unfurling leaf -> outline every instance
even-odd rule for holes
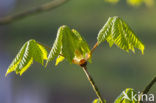
[[[10,73],[14,71],[15,72],[17,73],[15,74],[19,74],[21,75],[30,67],[33,62],[33,60],[37,61],[38,62],[43,65],[44,65],[44,60],[48,59],[47,58],[47,52],[44,47],[39,44],[34,40],[30,40],[28,41],[24,44],[19,52],[15,58],[12,62],[8,69],[6,73],[6,76]]]
[[[72,31],[68,26],[61,26],[58,30],[56,39],[55,40],[51,50],[49,54],[48,59],[46,64],[47,66],[48,62],[54,60],[56,58],[57,58],[56,61],[56,66],[59,62],[63,61],[64,57],[68,62],[72,63],[74,60],[78,60],[80,61],[82,59],[86,59],[86,55],[90,53],[90,50],[88,44],[86,42],[77,31],[73,29]]]
[[[139,94],[137,94],[137,93],[134,89],[130,88],[128,88],[122,92],[117,98],[114,102],[115,103],[141,103],[138,99]]]
[[[116,17],[110,17],[107,22],[100,31],[97,38],[98,40],[98,44],[100,44],[100,43],[105,41],[105,40],[109,43],[110,47],[114,44],[124,50],[128,52],[129,52],[130,49],[131,51],[135,52],[135,48],[139,49],[142,53],[143,55],[144,53],[144,46],[142,42],[137,38],[135,34],[129,26],[120,18],[115,16]]]

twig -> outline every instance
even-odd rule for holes
[[[52,0],[52,1],[37,7],[27,11],[24,11],[20,13],[13,15],[2,18],[0,18],[0,25],[7,24],[15,21],[26,17],[31,15],[39,13],[50,10],[54,9],[60,6],[70,0]]]
[[[154,78],[146,87],[143,92],[143,94],[147,94],[155,83],[156,83],[156,77],[154,77]]]
[[[97,41],[96,43],[91,50],[91,54],[90,52],[91,56],[94,51],[98,46],[99,45]]]
[[[94,91],[99,99],[100,99],[101,103],[105,103],[104,102],[100,93],[96,85],[95,84],[95,83],[90,75],[87,70],[87,67],[85,66],[81,67],[83,68],[83,70],[85,73],[90,83],[93,88]]]

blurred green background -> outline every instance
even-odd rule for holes
[[[94,79],[99,88],[101,92],[103,97],[109,102],[107,103],[112,103],[115,99],[124,89],[129,88],[133,88],[141,92],[145,87],[152,79],[156,74],[156,28],[156,7],[146,7],[144,4],[138,7],[134,7],[127,5],[125,1],[121,0],[118,4],[110,4],[103,1],[105,0],[72,0],[67,3],[54,10],[42,13],[25,18],[7,25],[0,25],[0,95],[0,103],[91,103],[96,96],[91,87],[81,68],[75,65],[71,65],[65,61],[61,63],[56,67],[54,66],[54,62],[49,63],[48,67],[46,69],[39,64],[35,62],[21,77],[16,75],[13,73],[5,78],[5,73],[9,64],[16,55],[18,51],[25,42],[30,39],[34,39],[50,46],[51,47],[53,43],[56,36],[57,30],[61,25],[67,25],[78,30],[81,34],[87,41],[91,48],[96,42],[96,38],[99,31],[106,22],[109,16],[118,16],[122,18],[130,25],[137,35],[145,45],[145,54],[143,55],[138,51],[134,54],[125,52],[114,46],[111,49],[106,42],[102,44],[98,47],[93,55],[92,62],[91,64],[88,64],[88,70]],[[34,7],[42,4],[51,0],[0,0],[0,16],[4,17],[7,15],[15,14],[24,10],[28,10]],[[156,86],[153,86],[150,93],[156,94]]]

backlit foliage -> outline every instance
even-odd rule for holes
[[[47,52],[44,48],[44,47],[39,44],[34,40],[30,40],[28,41],[24,44],[19,52],[15,58],[12,62],[8,69],[6,73],[6,75],[14,71],[15,72],[17,73],[15,74],[19,74],[21,75],[30,67],[33,62],[33,60],[37,61],[38,62],[43,65],[44,65],[44,60],[48,59],[47,58]]]
[[[37,42],[34,40],[30,40],[25,43],[15,58],[12,62],[7,71],[6,75],[14,71],[18,74],[22,75],[26,70],[30,67],[34,60],[38,62],[43,65],[44,65],[44,60],[47,60],[45,67],[51,61],[56,59],[56,61],[55,65],[57,65],[62,61],[65,59],[70,63],[79,64],[77,65],[83,66],[86,62],[91,60],[91,56],[93,51],[91,51],[87,43],[81,36],[77,30],[73,29],[71,30],[69,27],[64,25],[59,28],[57,34],[56,38],[51,49],[48,58],[47,56],[47,52],[42,44]],[[129,26],[120,18],[115,16],[116,17],[110,17],[104,26],[100,31],[97,38],[97,46],[103,42],[106,41],[109,43],[110,47],[114,44],[126,51],[129,52],[129,50],[135,52],[135,48],[140,49],[143,55],[144,51],[144,46],[141,42],[136,36],[135,34]]]
[[[135,48],[139,49],[139,51],[140,49],[143,55],[144,51],[144,46],[141,41],[137,38],[135,34],[129,26],[120,18],[115,16],[116,17],[110,17],[106,23],[100,31],[97,38],[98,40],[99,45],[102,42],[107,41],[109,44],[111,48],[113,44],[114,44],[124,50],[128,52],[129,52],[130,49],[131,51],[135,52]]]
[[[66,58],[68,62],[72,63],[73,61],[75,64],[79,64],[79,63],[81,59],[86,59],[88,54],[90,53],[90,50],[88,44],[86,42],[77,31],[73,29],[72,31],[68,26],[61,26],[58,31],[56,39],[53,45],[49,55],[48,58],[46,65],[47,65],[48,62],[56,58],[57,58],[56,61],[56,65],[60,62],[65,58]]]

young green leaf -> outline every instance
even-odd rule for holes
[[[17,73],[15,74],[19,74],[21,75],[30,67],[33,62],[33,60],[37,61],[38,62],[43,65],[44,65],[44,60],[48,59],[47,58],[47,52],[44,48],[44,47],[39,44],[34,40],[30,40],[28,41],[24,44],[19,52],[15,58],[12,62],[8,69],[6,73],[6,76],[10,73],[14,71]]]
[[[63,29],[62,31],[63,28],[61,26],[58,30],[56,39],[55,40],[51,50],[49,54],[48,58],[46,62],[46,67],[48,63],[53,60],[60,55],[58,54],[61,54],[62,42]]]
[[[48,62],[53,60],[53,59],[57,58],[56,61],[56,66],[59,62],[63,61],[64,57],[68,62],[72,63],[74,60],[75,59],[79,60],[87,58],[86,57],[86,55],[90,53],[90,50],[88,44],[86,42],[77,31],[73,29],[72,31],[68,26],[61,26],[58,31],[56,39],[50,52],[48,58],[46,65],[48,64]]]
[[[114,102],[115,103],[140,103],[138,100],[138,96],[137,92],[133,89],[132,88],[128,88],[122,92],[117,98]]]
[[[85,39],[82,38],[79,32],[74,29],[72,29],[72,31],[77,37],[77,45],[78,43],[77,48],[75,53],[75,57],[80,59],[84,57],[86,58],[84,59],[86,59],[90,58],[88,56],[90,52],[90,49],[87,42],[86,43]]]
[[[100,43],[105,41],[111,33],[111,31],[113,23],[112,24],[113,18],[111,17],[109,17],[108,20],[101,30],[100,30],[97,38],[98,40],[99,45]]]
[[[115,16],[116,17],[110,17],[107,22],[104,26],[100,31],[97,38],[98,42],[99,45],[100,43],[105,41],[105,40],[109,43],[110,47],[114,44],[124,50],[128,52],[129,52],[130,49],[131,51],[135,52],[135,48],[139,49],[142,53],[143,55],[144,53],[144,46],[142,42],[137,38],[135,34],[129,26],[120,18]]]
[[[75,52],[78,46],[79,45],[77,36],[75,35],[74,34],[69,27],[65,26],[63,27],[63,31],[62,46],[62,51],[63,55],[68,61],[68,62],[72,63],[72,61],[75,55]]]

